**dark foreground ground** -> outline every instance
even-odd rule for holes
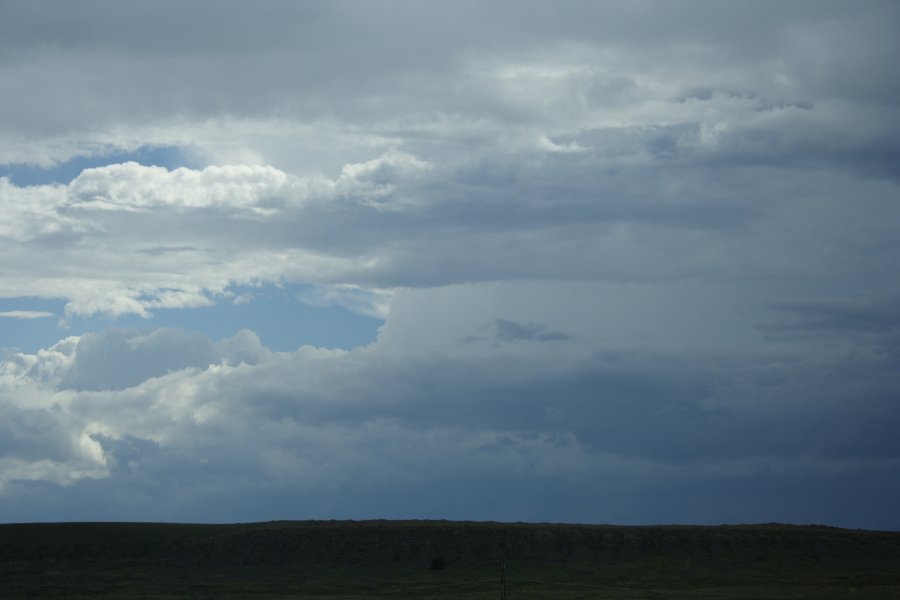
[[[507,596],[510,600],[554,598],[665,599],[900,599],[900,533],[773,525],[700,527],[676,526],[639,527],[477,523],[436,521],[331,521],[212,525],[101,523],[0,525],[0,598],[326,598],[331,600],[362,598],[501,598],[499,560],[507,564]]]

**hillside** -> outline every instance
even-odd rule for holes
[[[838,597],[849,592],[860,598],[900,597],[900,533],[851,530],[814,526],[759,525],[706,527],[515,524],[432,521],[287,521],[230,525],[196,525],[116,523],[0,524],[0,583],[3,597],[49,596],[166,597],[187,596],[284,597],[301,592],[322,597],[408,597],[412,589],[416,597],[496,597],[497,564],[501,559],[508,564],[510,593],[520,597],[596,597],[613,591],[617,597],[675,597],[704,590],[703,598],[755,597],[781,589],[782,597]],[[141,582],[144,596],[136,595],[135,581]]]

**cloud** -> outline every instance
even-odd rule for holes
[[[287,180],[285,174],[271,167],[243,166],[208,167],[199,171],[181,168],[170,171],[163,167],[147,167],[134,162],[86,169],[67,187],[67,209],[74,210],[144,211],[156,207],[170,207],[176,209],[202,209],[212,207],[228,210],[262,212],[266,210],[265,201],[270,198],[284,199],[293,195],[283,189]]]
[[[892,26],[898,18],[896,7],[880,1],[851,9],[841,2],[799,3],[785,12],[728,6],[714,10],[699,2],[675,8],[656,2],[634,7],[569,3],[551,15],[538,3],[529,3],[511,20],[511,5],[411,9],[403,3],[389,3],[379,11],[339,2],[298,7],[276,2],[266,11],[233,10],[217,19],[216,35],[198,36],[194,27],[168,22],[165,8],[105,7],[102,20],[91,10],[61,12],[59,22],[49,24],[41,9],[9,7],[3,37],[10,48],[0,66],[7,90],[41,90],[50,81],[67,83],[65,103],[55,94],[3,93],[4,131],[0,162],[49,163],[111,147],[129,149],[148,143],[190,147],[213,162],[270,164],[289,173],[314,166],[336,175],[346,163],[364,163],[384,149],[404,142],[429,162],[444,155],[528,150],[592,149],[633,162],[654,155],[639,139],[678,128],[689,133],[670,138],[674,155],[722,153],[765,161],[803,159],[835,166],[855,156],[863,170],[897,164],[889,142],[897,127],[896,84],[883,73],[898,50]],[[208,9],[180,10],[185,24],[206,21]],[[600,148],[581,139],[597,130],[611,134]],[[154,37],[134,23],[153,24]],[[608,143],[623,137],[637,139],[638,143]],[[160,46],[159,31],[171,42]],[[293,65],[289,76],[280,65]]]
[[[27,319],[36,319],[54,317],[54,313],[43,311],[12,310],[14,311],[0,311],[0,318]]]
[[[222,362],[246,362],[254,365],[264,351],[254,333],[245,330],[240,332],[233,338],[214,343],[199,335],[188,335],[178,330],[158,329],[148,333],[120,330],[108,330],[104,332],[84,334],[73,349],[74,359],[68,372],[59,384],[61,388],[72,388],[78,390],[120,390],[140,384],[150,378],[189,368],[205,368],[212,364]]]
[[[388,289],[516,279],[626,281],[753,279],[768,287],[803,276],[814,287],[852,289],[863,278],[891,280],[898,239],[886,224],[897,218],[894,144],[900,122],[893,79],[885,76],[897,51],[895,6],[878,2],[850,10],[844,3],[800,3],[786,11],[650,3],[636,7],[571,3],[550,16],[541,5],[414,9],[391,3],[380,11],[342,3],[295,6],[276,2],[260,13],[237,8],[216,21],[222,38],[167,21],[164,10],[116,7],[96,19],[91,10],[65,11],[51,24],[34,8],[7,8],[0,108],[6,115],[0,163],[53,164],[75,156],[99,156],[154,145],[174,148],[207,167],[170,169],[126,163],[87,169],[66,186],[19,186],[0,180],[0,249],[6,257],[0,294],[68,298],[68,316],[150,314],[154,309],[206,306],[226,297],[231,286],[263,282],[313,284],[320,290],[356,290],[373,299]],[[171,42],[162,46],[134,23],[155,23]],[[41,90],[49,81],[66,85],[66,103],[55,93],[20,93],[16,90]],[[367,315],[384,313],[384,304],[352,301],[346,305]],[[184,23],[201,22],[206,9],[179,10]],[[709,26],[697,28],[697,12]],[[278,66],[293,64],[289,77]]]
[[[545,327],[539,324],[533,323],[528,323],[524,324],[497,318],[493,323],[497,340],[505,342],[521,340],[524,341],[557,341],[569,339],[567,334],[557,331],[547,331]]]
[[[834,347],[857,351],[862,347],[869,351],[900,358],[900,306],[895,296],[877,296],[873,297],[850,297],[821,299],[802,302],[777,302],[769,306],[772,317],[757,326],[772,341],[816,340]]]
[[[768,326],[769,330],[785,332],[798,331],[832,333],[843,335],[850,333],[863,333],[893,335],[900,333],[900,302],[895,299],[864,300],[844,299],[835,299],[830,301],[781,303],[774,304],[769,308],[789,319],[776,325]]]
[[[234,3],[210,20],[210,6],[12,3],[4,7],[0,29],[0,165],[31,165],[38,170],[89,156],[91,165],[67,183],[22,186],[0,176],[0,298],[63,298],[63,323],[94,315],[113,318],[231,302],[253,303],[256,286],[302,286],[301,301],[386,319],[375,344],[348,352],[302,347],[291,353],[270,352],[250,330],[220,341],[174,329],[92,331],[66,338],[34,353],[7,352],[0,361],[0,518],[245,519],[249,518],[403,516],[611,521],[800,520],[897,528],[897,429],[898,155],[897,4],[796,1],[785,7],[687,2],[438,5],[272,2],[261,8]],[[169,148],[189,165],[167,168],[124,161],[123,155],[149,146]],[[40,312],[8,310],[6,326],[23,327]]]
[[[388,317],[393,290],[385,289],[365,289],[355,285],[347,284],[325,286],[316,286],[297,295],[300,301],[311,306],[322,307],[336,305],[346,308],[357,314],[382,319]]]
[[[212,364],[255,364],[268,353],[261,345],[256,335],[248,330],[241,330],[234,337],[214,342],[198,334],[190,334],[174,329],[157,329],[146,332],[120,329],[112,329],[99,332],[70,337],[35,355],[16,353],[5,358],[10,369],[18,365],[15,376],[52,385],[60,389],[89,390],[121,390],[141,384],[151,378],[190,368],[203,369]]]
[[[218,342],[174,330],[112,331],[72,338],[34,355],[14,354],[3,359],[0,380],[4,435],[3,519],[30,513],[34,518],[126,518],[234,520],[254,506],[253,518],[401,516],[578,520],[698,521],[696,490],[718,498],[704,521],[751,519],[755,516],[896,527],[892,508],[848,516],[841,491],[852,480],[873,510],[880,494],[896,498],[900,489],[878,483],[892,480],[900,447],[895,443],[897,384],[889,357],[868,352],[835,355],[813,340],[766,341],[765,337],[747,338],[726,353],[723,344],[678,345],[679,329],[658,332],[630,346],[618,343],[614,329],[535,344],[498,343],[473,353],[464,337],[488,322],[506,322],[530,340],[570,322],[581,322],[598,307],[571,301],[579,295],[552,285],[531,283],[528,295],[523,284],[473,285],[400,293],[376,344],[349,352],[303,347],[292,353],[267,352],[251,332]],[[642,311],[635,298],[654,299],[675,315],[690,315],[695,299],[643,288],[619,309]],[[639,500],[648,494],[672,496],[673,502],[649,505]],[[549,295],[569,303],[562,313],[546,309]],[[709,331],[726,339],[732,334],[713,325]],[[493,303],[505,295],[522,301]],[[610,322],[633,319],[620,312]],[[490,498],[503,498],[502,510]]]
[[[494,329],[494,338],[497,343],[521,341],[556,341],[567,340],[571,337],[561,331],[547,331],[545,326],[533,322],[525,323],[520,323],[503,319],[495,319],[493,322],[481,328],[482,331],[490,329]],[[475,342],[482,340],[482,336],[474,335],[465,338],[465,341]]]
[[[7,182],[0,184],[0,204],[8,208],[1,245],[9,261],[5,264],[0,296],[67,297],[67,315],[151,313],[153,309],[205,306],[223,299],[231,286],[264,282],[312,283],[333,290],[360,290],[374,298],[386,289],[505,279],[588,280],[604,281],[727,280],[739,272],[743,278],[782,288],[801,274],[811,287],[889,285],[898,237],[886,224],[897,210],[894,183],[817,172],[807,176],[765,167],[692,169],[690,178],[681,177],[681,168],[626,168],[613,175],[587,168],[591,162],[543,157],[526,166],[513,163],[419,169],[399,175],[388,187],[359,173],[360,179],[291,176],[271,168],[215,167],[169,171],[132,163],[87,170],[67,186],[18,187]],[[415,163],[415,157],[389,153],[390,159]],[[353,302],[365,314],[382,311]],[[851,208],[844,200],[849,193],[859,198]],[[840,226],[852,217],[854,228]],[[793,260],[782,260],[788,247]],[[562,201],[554,190],[566,190]],[[791,203],[778,200],[791,193]]]

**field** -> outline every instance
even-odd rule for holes
[[[673,526],[636,527],[569,525],[477,523],[435,521],[332,521],[210,525],[116,523],[0,524],[0,598],[326,598],[331,600],[363,598],[445,598],[478,599],[501,598],[499,561],[506,562],[507,596],[510,600],[555,598],[666,599],[900,599],[900,533],[860,531],[811,526],[764,525],[703,527]]]

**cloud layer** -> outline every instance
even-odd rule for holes
[[[683,343],[693,323],[661,328],[651,321],[630,340],[619,338],[614,325],[621,301],[599,302],[599,319],[570,299],[591,290],[597,299],[610,290],[582,285],[568,290],[536,284],[492,284],[400,293],[377,343],[348,352],[303,347],[292,353],[267,352],[249,331],[218,343],[170,329],[144,333],[113,331],[67,339],[35,355],[12,354],[5,359],[0,384],[4,418],[3,519],[97,518],[187,520],[230,520],[279,517],[423,517],[634,522],[669,521],[718,522],[768,518],[896,528],[889,500],[897,495],[896,399],[900,393],[897,338],[882,339],[842,337],[839,348],[821,348],[827,333],[767,342],[765,330],[750,326],[741,342],[713,326],[704,341]],[[631,304],[673,289],[642,287],[631,292]],[[690,304],[669,299],[676,314],[691,314]],[[526,302],[491,305],[502,296],[529,298]],[[449,300],[435,321],[434,298]],[[551,311],[545,304],[547,294],[559,296]],[[494,318],[500,314],[530,319],[523,322]],[[576,333],[570,326],[583,318],[586,326]]]
[[[0,182],[4,296],[30,295],[68,298],[70,314],[144,314],[155,307],[197,306],[215,301],[234,284],[279,280],[363,287],[375,290],[502,279],[653,280],[679,278],[820,278],[831,288],[891,279],[898,243],[888,224],[897,218],[895,135],[900,127],[895,79],[886,75],[899,48],[891,27],[899,15],[892,3],[797,3],[788,9],[661,5],[567,4],[548,13],[548,7],[418,7],[396,2],[378,10],[347,2],[305,5],[271,2],[257,12],[240,6],[197,29],[212,16],[207,9],[178,7],[177,24],[162,10],[125,9],[98,3],[89,10],[59,9],[48,22],[40,3],[4,7],[4,59],[0,63],[4,119],[0,162],[41,164],[151,145],[179,146],[202,163],[229,165],[172,171],[127,163],[86,170],[67,186],[20,187]],[[66,82],[66,94],[40,93],[39,82]]]
[[[62,323],[94,314],[110,318],[252,300],[248,286],[303,284],[299,301],[385,318],[376,343],[347,351],[298,345],[295,352],[272,352],[238,322],[223,341],[176,329],[106,330],[66,337],[41,351],[0,354],[0,520],[83,519],[243,520],[292,517],[432,517],[634,522],[815,521],[854,526],[900,528],[897,426],[900,363],[899,88],[892,69],[900,48],[897,4],[817,1],[784,5],[698,2],[451,4],[381,2],[223,4],[6,3],[0,13],[0,168],[0,294],[0,298],[56,298],[66,302]],[[71,181],[21,186],[15,170],[172,147],[190,164],[175,169],[116,160],[80,171]],[[0,312],[0,326],[50,316],[46,310],[18,307]]]

